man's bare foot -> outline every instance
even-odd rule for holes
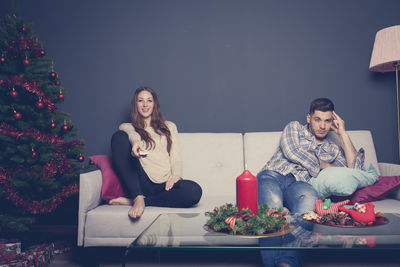
[[[132,200],[125,197],[117,197],[119,198],[111,199],[108,203],[108,204],[113,205],[132,205]]]
[[[130,209],[128,213],[129,217],[130,217],[133,219],[135,219],[140,218],[143,213],[145,208],[144,197],[143,195],[138,195],[133,201],[133,205]]]

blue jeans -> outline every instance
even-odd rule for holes
[[[264,170],[257,175],[258,181],[258,204],[267,204],[271,208],[281,208],[285,207],[289,209],[293,217],[294,218],[303,213],[313,210],[315,201],[318,199],[318,195],[315,189],[309,184],[305,182],[298,182],[292,174],[284,175],[274,171]],[[292,267],[297,267],[301,266],[301,252],[294,250],[263,250],[261,254],[264,267],[276,266],[278,264],[284,263],[288,264]],[[294,220],[291,224],[297,224],[298,220]]]

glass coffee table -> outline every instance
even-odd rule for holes
[[[382,215],[388,220],[385,224],[365,227],[341,227],[316,224],[300,219],[295,224],[288,232],[259,237],[251,236],[236,236],[213,232],[209,230],[204,226],[208,218],[203,213],[170,213],[159,215],[147,229],[146,229],[127,247],[123,264],[125,266],[126,257],[133,251],[139,252],[141,249],[170,250],[272,250],[360,250],[364,251],[381,250],[398,250],[400,253],[400,214],[388,213]]]

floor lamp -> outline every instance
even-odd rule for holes
[[[370,63],[369,70],[379,72],[390,72],[395,71],[396,81],[396,91],[397,113],[397,121],[398,139],[399,147],[398,152],[400,161],[400,130],[399,107],[399,87],[398,72],[400,64],[400,24],[395,26],[387,27],[377,32],[371,57]]]

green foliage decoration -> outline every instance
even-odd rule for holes
[[[212,211],[208,211],[204,214],[209,218],[206,223],[209,228],[214,231],[234,235],[251,235],[255,236],[267,234],[285,230],[288,230],[290,226],[287,222],[284,216],[286,212],[281,209],[270,209],[267,204],[263,204],[258,207],[257,215],[255,215],[248,209],[243,209],[239,214],[237,206],[229,203],[218,207],[217,207]]]

